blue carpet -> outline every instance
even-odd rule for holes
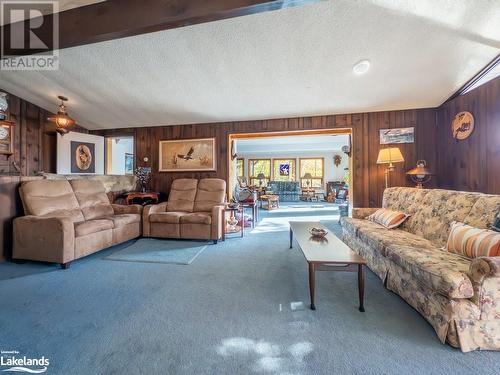
[[[380,280],[370,271],[366,271],[366,313],[359,313],[355,273],[320,272],[317,276],[316,312],[306,309],[309,299],[307,264],[298,248],[289,249],[287,220],[321,220],[330,228],[337,226],[338,211],[334,208],[322,211],[290,210],[261,211],[261,221],[255,229],[246,231],[244,239],[236,238],[208,246],[189,267],[166,264],[105,261],[103,257],[129,245],[125,244],[108,249],[75,262],[64,272],[56,266],[29,262],[21,265],[9,263],[0,265],[0,350],[18,350],[22,355],[43,356],[51,360],[47,374],[97,375],[148,374],[294,374],[455,374],[498,374],[499,352],[464,353],[440,342],[431,326],[401,298],[385,289]]]
[[[207,246],[207,241],[188,241],[150,238],[140,238],[125,248],[117,251],[105,257],[104,259],[111,260],[134,262],[159,263],[169,263],[187,265],[191,264],[196,258]]]

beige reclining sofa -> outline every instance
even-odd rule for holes
[[[143,236],[148,237],[155,237],[185,239],[200,239],[213,240],[215,244],[223,235],[223,206],[226,196],[226,183],[223,179],[209,178],[199,180],[195,179],[177,179],[173,181],[167,202],[156,205],[145,206],[143,214]]]
[[[40,180],[25,182],[20,188],[20,194],[26,216],[15,218],[14,223],[13,259],[20,259],[60,263],[63,268],[67,268],[72,261],[111,246],[140,236],[142,231],[141,219],[142,207],[137,205],[126,206],[110,204],[102,182],[93,180],[81,179],[77,180]]]

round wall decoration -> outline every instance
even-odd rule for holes
[[[80,170],[85,171],[89,169],[92,163],[92,154],[90,148],[85,145],[81,144],[77,146],[76,151],[76,164]]]
[[[472,133],[474,129],[474,118],[471,112],[466,111],[462,111],[457,114],[454,119],[452,123],[452,132],[453,138],[459,140],[463,140],[469,137]]]

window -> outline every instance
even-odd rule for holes
[[[273,181],[296,181],[296,167],[295,169],[296,159],[273,159]]]
[[[271,159],[249,159],[249,176],[250,182],[249,180],[250,185],[256,186],[260,186],[260,178],[256,178],[262,173],[264,177],[262,180],[262,186],[267,186],[271,176]]]
[[[237,161],[237,177],[241,178],[241,180],[244,176],[244,159],[242,158],[238,158]]]
[[[300,174],[300,179],[301,187],[310,187],[318,189],[323,189],[324,167],[324,158],[299,158]],[[308,172],[311,176],[311,178],[304,179],[304,177]]]
[[[106,158],[105,167],[106,174],[113,175],[126,175],[134,173],[134,137],[108,137],[105,142],[106,148]]]

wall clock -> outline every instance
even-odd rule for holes
[[[10,121],[0,121],[0,154],[9,155],[13,154],[13,127],[14,123]]]
[[[474,118],[471,112],[466,111],[462,111],[457,114],[454,119],[452,123],[452,137],[458,140],[463,140],[469,137],[472,133],[474,129]]]

